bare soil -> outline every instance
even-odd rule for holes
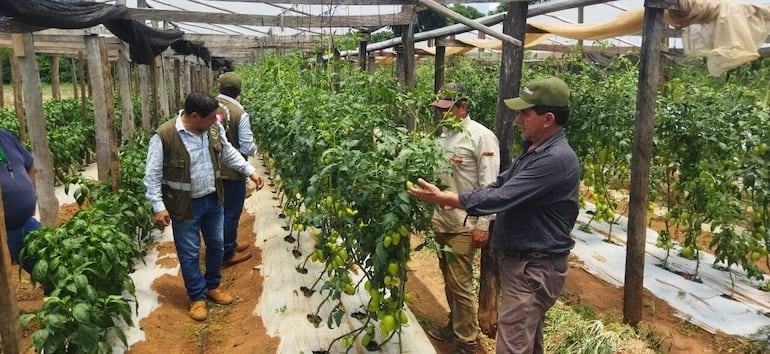
[[[261,262],[261,251],[253,246],[245,251],[253,255],[250,260],[223,270],[222,287],[236,296],[235,304],[227,306],[210,305],[210,318],[204,322],[196,322],[187,315],[189,300],[186,295],[181,275],[160,277],[153,283],[153,289],[158,292],[160,306],[138,324],[145,333],[146,339],[132,346],[128,353],[274,353],[281,339],[268,336],[260,318],[253,313],[262,290],[262,277],[258,269]],[[720,334],[712,335],[674,316],[675,310],[645,291],[643,322],[639,326],[641,332],[658,343],[657,347],[661,352],[678,353],[716,353],[745,351],[740,339]],[[443,284],[435,255],[428,251],[415,252],[408,266],[407,290],[412,294],[409,306],[425,330],[444,324],[448,313]],[[586,306],[601,317],[622,322],[622,289],[608,284],[583,270],[576,259],[572,259],[564,296],[565,302]],[[27,313],[36,311],[42,304],[42,291],[29,285],[29,276],[23,272],[15,288],[21,311]],[[252,233],[254,217],[244,212],[239,227],[239,241],[254,242],[256,236]],[[176,267],[174,258],[162,258],[163,254],[175,252],[172,242],[158,245],[160,267]],[[494,340],[482,335],[477,353],[494,353]],[[451,345],[431,340],[438,353],[451,353]],[[70,217],[78,207],[64,206],[60,212],[62,221]],[[31,346],[30,337],[35,328],[29,327],[24,330],[23,346]]]

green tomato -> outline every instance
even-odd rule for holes
[[[380,328],[383,336],[386,336],[395,329],[395,319],[392,315],[388,314],[383,317],[382,318],[380,322]]]
[[[400,268],[398,263],[394,262],[392,262],[388,264],[387,269],[388,273],[393,276],[395,276],[398,274],[399,268]]]

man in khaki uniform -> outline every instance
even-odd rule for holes
[[[455,345],[455,353],[471,353],[475,352],[478,327],[476,303],[473,287],[473,261],[477,248],[485,245],[488,239],[489,223],[494,216],[469,217],[465,211],[460,209],[445,210],[437,209],[432,218],[432,227],[439,245],[451,247],[456,256],[448,256],[445,251],[439,253],[439,265],[444,279],[446,295],[450,311],[448,325],[431,330],[428,334],[435,339],[442,341],[452,341]],[[468,102],[464,85],[449,82],[438,91],[441,99],[431,103],[447,119],[457,120],[450,127],[444,127],[439,141],[448,154],[451,167],[451,174],[439,176],[442,184],[447,185],[447,190],[462,193],[493,182],[499,172],[499,144],[497,138],[492,131],[470,118],[468,111]]]

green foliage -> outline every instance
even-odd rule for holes
[[[453,11],[465,17],[470,19],[474,19],[479,18],[484,16],[484,14],[474,7],[466,5],[458,4],[453,5],[448,7],[448,8]],[[452,19],[448,19],[448,23],[451,24],[458,23]]]
[[[414,32],[417,33],[431,30],[447,26],[449,24],[449,20],[445,17],[430,10],[419,11],[418,14],[417,23],[414,29]],[[399,38],[402,34],[402,26],[389,26],[395,36]]]
[[[331,72],[319,70],[296,71],[298,58],[268,56],[261,65],[243,69],[240,75],[246,79],[243,101],[248,111],[261,113],[254,116],[255,135],[261,148],[269,153],[270,166],[280,178],[283,191],[288,197],[284,213],[291,218],[290,227],[300,233],[312,226],[316,250],[305,259],[324,263],[324,271],[310,288],[315,291],[318,284],[325,297],[321,302],[336,301],[334,309],[328,314],[326,324],[331,327],[339,324],[344,314],[340,297],[357,292],[362,283],[353,283],[348,269],[355,267],[364,275],[364,286],[371,298],[367,308],[366,324],[340,340],[348,345],[361,334],[361,340],[370,344],[374,334],[370,321],[379,321],[381,343],[392,338],[407,321],[401,310],[405,300],[406,266],[410,251],[409,234],[415,231],[428,229],[433,208],[408,196],[405,183],[421,177],[432,179],[447,161],[432,136],[433,124],[423,124],[420,132],[410,132],[403,128],[408,107],[429,102],[433,95],[424,89],[411,92],[398,91],[391,73],[370,73],[353,70],[340,72],[341,90],[335,94],[331,89]],[[318,316],[319,307],[312,320],[316,325],[323,321]],[[303,263],[297,270],[306,270]]]
[[[133,261],[142,254],[140,246],[155,225],[151,207],[143,194],[142,177],[148,137],[139,135],[133,141],[133,148],[124,150],[121,156],[121,182],[124,189],[112,194],[109,184],[86,180],[81,176],[70,177],[67,181],[80,184],[74,195],[81,207],[80,211],[69,220],[55,229],[44,228],[28,235],[21,253],[21,259],[33,258],[37,261],[31,275],[31,282],[40,284],[51,292],[37,313],[22,316],[22,325],[36,320],[40,328],[32,335],[32,343],[38,351],[43,350],[47,353],[104,353],[112,351],[111,338],[119,338],[126,346],[126,339],[120,326],[131,323],[131,309],[130,302],[136,290],[129,275],[133,270]]]

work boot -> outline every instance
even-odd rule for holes
[[[227,305],[233,303],[233,296],[226,292],[218,288],[210,290],[206,293],[207,297],[217,304],[223,305]]]
[[[238,252],[242,252],[249,248],[250,246],[250,244],[245,242],[243,243],[236,243],[235,251]]]
[[[455,342],[455,350],[454,348],[453,354],[474,354],[476,350],[477,344],[476,342],[468,343],[463,343]]]
[[[235,253],[233,256],[223,261],[222,265],[223,269],[245,261],[250,259],[253,256],[249,253]]]
[[[197,321],[203,321],[207,319],[208,313],[205,300],[198,300],[191,303],[189,314],[191,318]]]
[[[436,340],[444,342],[449,342],[451,341],[456,337],[450,323],[449,325],[432,329],[428,331],[428,335]]]

